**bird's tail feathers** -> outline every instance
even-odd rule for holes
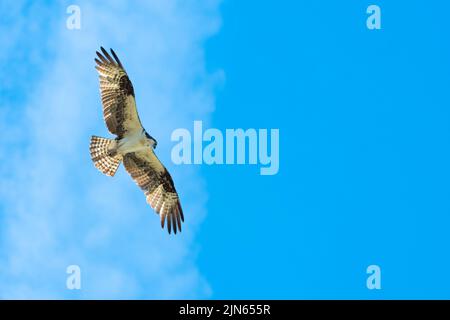
[[[90,150],[91,158],[96,168],[106,175],[110,176],[114,176],[122,160],[122,156],[119,154],[112,155],[111,149],[111,145],[116,142],[114,140],[96,136],[92,136],[90,143]]]

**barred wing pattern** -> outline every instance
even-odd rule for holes
[[[169,173],[159,160],[151,149],[143,151],[135,152],[126,154],[123,159],[125,168],[137,184],[145,193],[147,202],[160,216],[161,222],[161,227],[164,228],[166,217],[168,232],[171,233],[172,227],[175,234],[177,233],[177,230],[181,231],[181,223],[184,219],[183,213],[178,195],[175,188],[173,181]]]
[[[120,138],[127,134],[138,130],[142,130],[142,126],[137,112],[133,86],[126,72],[114,51],[111,48],[111,53],[115,59],[101,46],[102,53],[96,52],[99,59],[95,58],[96,68],[99,74],[101,98],[103,106],[103,113],[105,121],[109,131],[113,134],[115,134]]]

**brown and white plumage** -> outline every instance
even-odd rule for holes
[[[95,59],[100,81],[100,88],[104,119],[109,131],[117,136],[114,140],[95,136],[91,137],[90,151],[92,160],[97,168],[106,175],[113,177],[122,160],[126,170],[143,191],[150,206],[160,215],[162,228],[164,228],[166,219],[168,232],[172,230],[176,233],[181,230],[181,222],[185,221],[179,198],[172,179],[169,173],[159,160],[154,152],[157,142],[143,128],[137,112],[133,86],[122,64],[113,50],[111,49],[112,56],[103,48],[101,48],[102,53],[96,52],[99,59]]]
[[[101,98],[103,106],[103,111],[104,119],[109,130],[112,134],[116,134],[120,138],[127,134],[137,130],[142,130],[142,126],[137,112],[133,86],[126,72],[117,56],[113,50],[111,50],[115,60],[111,57],[105,49],[101,48],[103,55],[97,51],[96,53],[99,59],[95,58],[97,64],[96,68],[99,74]]]
[[[125,168],[140,188],[144,191],[147,202],[160,216],[161,222],[161,226],[163,229],[167,219],[167,227],[170,234],[172,227],[176,234],[178,228],[181,232],[181,221],[184,221],[184,216],[173,181],[169,173],[156,156],[152,150],[143,150],[126,154],[123,161]]]

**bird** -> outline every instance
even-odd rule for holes
[[[143,127],[137,111],[134,89],[126,71],[115,52],[110,48],[111,55],[101,46],[100,51],[96,51],[95,66],[99,76],[100,90],[104,120],[110,133],[117,136],[113,139],[92,135],[90,142],[90,156],[96,168],[107,176],[114,176],[122,162],[127,172],[144,193],[148,203],[160,217],[163,230],[166,222],[168,233],[173,229],[174,234],[181,230],[181,222],[184,222],[184,216],[179,197],[172,178],[170,174],[154,153],[158,143]]]

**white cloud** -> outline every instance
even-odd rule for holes
[[[64,5],[51,8],[54,28],[45,31],[45,49],[36,53],[50,52],[53,60],[37,59],[44,62],[43,75],[32,75],[36,80],[24,101],[12,101],[1,109],[6,115],[14,108],[20,116],[0,122],[2,130],[14,133],[15,138],[0,147],[0,160],[5,161],[0,176],[0,209],[2,225],[0,264],[0,298],[189,298],[206,297],[211,293],[208,284],[195,265],[196,253],[195,232],[204,215],[207,195],[205,184],[196,167],[174,167],[170,162],[170,132],[177,127],[190,125],[194,119],[207,119],[214,108],[214,85],[216,77],[205,70],[203,43],[219,29],[218,1],[163,1],[141,2],[113,1],[98,6],[86,1],[78,2],[82,13],[82,30],[66,30],[65,25],[66,14]],[[157,152],[172,173],[182,199],[186,220],[182,234],[170,236],[159,227],[159,220],[147,204],[142,193],[121,167],[115,178],[104,177],[92,165],[88,150],[90,134],[108,135],[102,119],[97,79],[93,60],[95,51],[101,45],[114,48],[125,66],[134,84],[140,115],[145,127],[159,141]],[[80,265],[82,272],[82,292],[69,291],[65,287],[66,267],[71,264]],[[17,26],[26,24],[29,15],[10,23],[19,43],[34,35],[21,36]],[[2,64],[16,59],[11,49]]]

